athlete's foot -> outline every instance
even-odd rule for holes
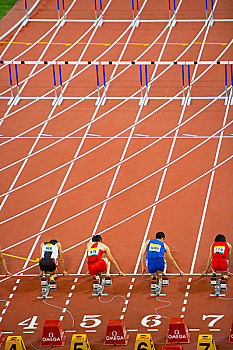
[[[101,276],[98,275],[94,276],[93,283],[93,291],[98,291],[100,284],[100,277]]]
[[[109,274],[106,274],[105,281],[105,285],[107,286],[111,286],[112,284],[112,280]]]
[[[165,285],[169,285],[169,281],[167,275],[164,273],[162,273],[162,284]]]
[[[214,271],[211,278],[211,286],[215,286],[216,284],[216,274]]]

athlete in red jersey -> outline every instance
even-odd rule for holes
[[[117,263],[114,259],[110,251],[109,247],[102,243],[102,238],[100,235],[96,235],[92,237],[92,241],[88,242],[87,247],[87,258],[88,268],[90,275],[94,276],[99,275],[105,271],[108,276],[110,273],[110,263],[112,263],[115,268],[116,268],[120,275],[125,276],[125,275],[120,269]],[[102,254],[106,254],[107,258],[102,258]]]
[[[215,238],[215,242],[211,245],[210,249],[210,253],[206,268],[206,269],[202,274],[202,276],[207,273],[210,265],[213,273],[219,271],[223,276],[225,272],[229,275],[232,275],[229,271],[229,265],[232,248],[232,246],[226,241],[226,237],[222,234],[218,234]]]

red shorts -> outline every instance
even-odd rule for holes
[[[88,263],[88,267],[90,275],[96,275],[101,272],[105,272],[107,269],[107,265],[105,260],[104,259],[100,259],[93,263]]]
[[[214,271],[219,271],[217,270],[224,272],[226,272],[228,269],[228,260],[224,258],[213,258],[211,261],[211,266]]]

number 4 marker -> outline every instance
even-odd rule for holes
[[[37,329],[38,323],[36,322],[38,317],[39,316],[34,316],[32,317],[27,319],[17,324],[20,326],[24,326],[24,329],[30,330]]]

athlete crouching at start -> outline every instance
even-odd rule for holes
[[[182,270],[179,267],[175,260],[172,256],[169,247],[164,243],[165,235],[163,232],[156,232],[156,239],[147,240],[143,249],[141,256],[142,275],[145,271],[144,262],[146,252],[146,259],[148,270],[152,277],[152,280],[158,280],[160,271],[165,277],[166,271],[167,266],[165,258],[165,251],[167,255],[173,266],[177,269],[182,276],[186,276]]]
[[[38,277],[46,277],[46,273],[50,274],[50,279],[56,279],[58,276],[58,272],[57,268],[58,264],[58,260],[59,260],[62,270],[62,272],[65,277],[69,277],[69,275],[65,270],[64,266],[64,262],[61,245],[57,240],[50,240],[50,242],[45,242],[41,244],[40,251],[40,255],[39,264],[41,272],[38,275]]]
[[[93,236],[91,241],[87,243],[87,259],[89,274],[99,281],[100,279],[99,275],[100,276],[101,274],[106,272],[106,280],[107,278],[111,284],[110,273],[110,264],[112,263],[113,265],[119,273],[120,275],[125,276],[125,275],[120,269],[117,263],[113,257],[108,246],[102,243],[102,238],[100,235],[96,235],[94,236]],[[107,258],[102,258],[102,254],[106,254]]]
[[[220,271],[221,275],[222,280],[223,279],[227,279],[228,275],[232,275],[229,271],[229,266],[232,248],[232,246],[226,241],[226,237],[222,234],[218,234],[215,238],[215,242],[211,245],[210,250],[209,258],[208,259],[206,269],[202,274],[201,276],[202,276],[208,272],[210,265],[213,275],[213,277],[216,277],[216,272]]]

